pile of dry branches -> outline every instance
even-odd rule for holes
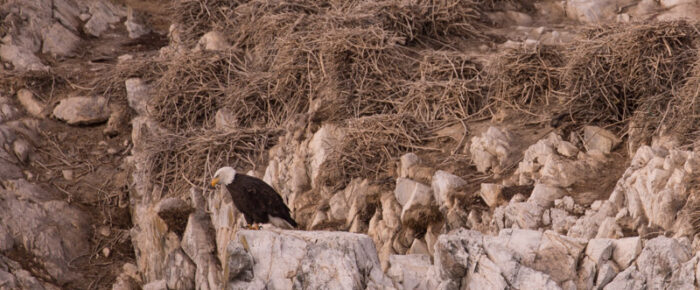
[[[574,45],[569,54],[570,59],[562,76],[566,94],[563,100],[563,104],[577,122],[586,124],[595,123],[608,124],[627,121],[635,111],[648,111],[653,114],[643,117],[651,117],[670,104],[675,91],[681,87],[688,76],[697,57],[697,40],[700,34],[694,25],[684,21],[606,27],[601,27],[589,30],[584,34],[585,39]],[[653,121],[661,121],[655,117]]]
[[[153,180],[167,193],[185,193],[190,186],[202,187],[202,180],[208,180],[218,168],[224,165],[232,166],[236,168],[254,168],[263,161],[264,153],[275,144],[283,129],[226,129],[224,130],[199,130],[190,132],[186,135],[176,134],[162,135],[152,139],[148,144],[149,160],[149,166]]]
[[[345,129],[345,136],[339,144],[332,149],[326,161],[321,166],[320,173],[317,180],[320,184],[333,187],[344,187],[353,177],[361,177],[377,179],[388,177],[386,169],[391,167],[389,163],[402,153],[420,149],[425,142],[428,135],[428,128],[411,115],[383,114],[347,120],[344,124]]]
[[[538,46],[534,48],[509,50],[503,55],[497,58],[489,68],[488,77],[488,95],[489,101],[498,103],[497,105],[523,112],[536,113],[555,103],[554,94],[559,88],[561,81],[561,68],[565,63],[560,46]]]

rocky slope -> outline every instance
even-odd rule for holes
[[[0,289],[659,289],[697,289],[700,285],[698,222],[700,165],[697,93],[700,77],[694,23],[664,21],[700,17],[700,5],[691,1],[582,1],[492,2],[447,1],[456,6],[435,6],[428,12],[412,1],[307,2],[303,1],[169,1],[9,0],[0,4],[2,73],[0,105]],[[227,193],[204,187],[213,170],[227,161],[276,187],[302,227],[298,230],[242,230],[243,221]],[[607,86],[585,87],[585,81],[604,73],[580,73],[565,61],[593,54],[590,70],[619,65],[623,73],[600,80]],[[661,44],[623,51],[638,60],[617,56],[610,39],[640,37]],[[594,101],[582,105],[561,95],[574,94],[553,84],[560,81]],[[620,31],[602,26],[580,33],[582,25],[621,23]],[[638,96],[608,101],[620,91]],[[537,111],[554,105],[570,106],[562,111]],[[639,80],[648,77],[648,90],[639,89]],[[644,110],[664,110],[664,114],[644,115]],[[488,101],[468,101],[475,96],[490,96]],[[328,33],[312,36],[323,24]]]

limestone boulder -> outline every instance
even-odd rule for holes
[[[655,225],[667,230],[671,230],[677,218],[677,214],[685,203],[689,194],[689,185],[692,180],[697,180],[700,176],[700,169],[696,165],[700,160],[700,154],[688,151],[670,150],[660,147],[653,148],[648,146],[642,146],[637,151],[631,162],[631,166],[627,169],[618,182],[609,200],[621,208],[625,206],[629,215],[633,220],[647,219],[651,225]]]
[[[38,263],[47,271],[48,275],[58,283],[63,284],[80,279],[81,275],[68,265],[71,261],[87,253],[89,246],[87,242],[89,238],[86,214],[65,202],[60,197],[22,179],[5,182],[0,201],[0,222],[6,230],[6,240],[8,232],[13,242],[23,247],[32,255],[37,258]]]
[[[432,179],[432,183],[431,185],[434,196],[436,203],[440,208],[444,208],[451,207],[453,198],[457,193],[456,191],[461,187],[467,184],[467,182],[461,178],[457,176],[441,170],[437,170]]]
[[[130,107],[135,110],[137,114],[142,115],[146,115],[148,111],[148,103],[151,97],[150,92],[151,88],[143,79],[137,78],[130,78],[125,81],[125,84],[127,96],[127,100]]]
[[[494,127],[490,127],[480,136],[473,137],[471,141],[470,152],[473,160],[476,165],[478,171],[482,172],[486,172],[490,169],[497,173],[509,166],[518,159],[518,154],[513,134],[506,130]]]
[[[250,282],[238,277],[228,281],[233,289],[242,289],[258,287],[280,289],[362,289],[366,287],[372,289],[381,289],[385,287],[393,287],[391,280],[382,272],[375,247],[371,239],[366,235],[341,232],[327,232],[263,230],[253,231],[243,230],[238,232],[233,240],[249,254],[254,262],[252,270],[253,278]]]
[[[387,276],[393,280],[398,289],[430,289],[427,281],[428,279],[427,275],[432,265],[430,260],[430,256],[426,255],[411,254],[409,255],[393,255],[389,257],[389,268],[387,271]]]

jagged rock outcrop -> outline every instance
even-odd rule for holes
[[[256,231],[241,230],[232,242],[245,249],[245,252],[238,251],[228,259],[245,259],[245,255],[249,254],[254,262],[251,268],[243,270],[253,272],[253,279],[236,277],[229,281],[229,289],[378,289],[393,288],[393,283],[382,272],[373,242],[365,235],[339,232],[283,231],[264,230]]]
[[[3,13],[8,29],[0,44],[0,59],[12,64],[13,68],[20,71],[48,71],[49,67],[37,56],[41,53],[57,57],[63,57],[73,55],[83,40],[80,36],[82,31],[97,37],[126,16],[126,9],[109,1],[68,0],[62,1],[38,0],[34,1],[18,0],[9,0],[0,5],[0,9]]]
[[[497,173],[505,169],[513,163],[517,161],[518,153],[515,149],[516,146],[513,134],[509,131],[490,126],[487,131],[482,136],[474,137],[471,144],[470,152],[479,172],[485,172],[490,169]]]
[[[697,180],[700,176],[700,155],[694,152],[677,150],[668,150],[663,147],[641,146],[632,159],[631,164],[617,184],[615,189],[610,197],[610,201],[617,210],[623,210],[621,218],[627,216],[632,220],[630,225],[632,229],[644,231],[647,226],[655,226],[665,230],[671,230],[677,218],[677,214],[685,203],[689,196],[690,180]]]

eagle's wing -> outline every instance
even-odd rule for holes
[[[284,219],[285,220],[295,227],[297,226],[296,222],[292,219],[289,209],[280,195],[269,185],[263,181],[256,178],[245,175],[237,175],[235,179],[241,179],[239,183],[243,185],[242,189],[247,192],[252,204],[256,206],[258,211],[264,212],[265,214]]]

